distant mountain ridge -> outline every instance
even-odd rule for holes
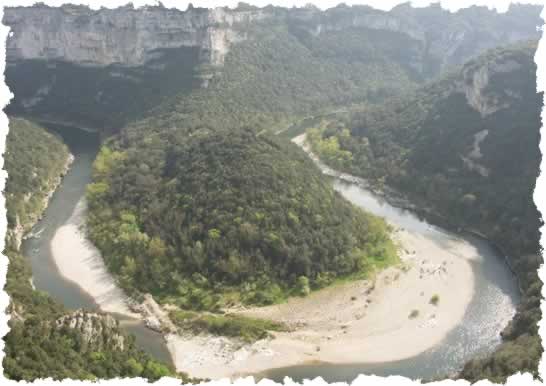
[[[244,25],[266,20],[270,23],[298,23],[302,29],[315,36],[352,28],[362,28],[395,32],[405,35],[419,44],[417,53],[440,61],[440,67],[462,63],[478,52],[491,47],[539,36],[535,26],[540,25],[540,6],[512,4],[506,13],[475,6],[452,13],[435,4],[425,8],[414,8],[406,2],[387,12],[376,10],[367,6],[338,6],[324,11],[311,7],[289,9],[271,6],[263,8],[192,8],[185,11],[157,6],[147,6],[136,9],[130,6],[113,9],[102,8],[96,11],[84,6],[67,5],[52,7],[38,4],[31,7],[6,8],[3,23],[13,28],[14,36],[8,39],[8,61],[21,60],[60,60],[84,66],[106,66],[110,65],[135,66],[147,65],[162,55],[158,50],[185,47],[199,47],[203,63],[221,66],[230,46],[249,37],[244,34]]]
[[[452,13],[435,5],[424,8],[412,8],[407,2],[386,13],[366,6],[339,6],[323,11],[313,7],[295,8],[269,7],[259,8],[241,4],[236,9],[222,8],[211,9],[193,8],[183,11],[157,6],[90,9],[84,6],[65,5],[61,7],[51,7],[40,4],[29,7],[6,8],[3,21],[13,32],[7,43],[7,82],[17,97],[10,107],[12,112],[87,122],[99,126],[118,127],[165,99],[178,93],[187,93],[209,85],[223,75],[226,63],[235,47],[249,41],[261,44],[265,35],[272,35],[284,42],[304,60],[306,68],[321,67],[327,77],[335,75],[342,81],[338,87],[349,89],[344,93],[355,99],[362,98],[362,93],[350,91],[351,85],[364,76],[369,66],[384,67],[386,74],[399,73],[410,80],[401,83],[419,83],[492,47],[525,39],[538,39],[541,7],[530,5],[512,5],[505,14],[482,7],[473,7]],[[390,88],[401,87],[391,79]],[[392,69],[385,64],[394,64],[400,68]],[[86,111],[79,111],[82,105],[87,106]],[[287,34],[279,34],[279,30],[285,30]]]

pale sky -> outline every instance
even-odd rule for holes
[[[289,7],[294,6],[303,6],[308,3],[312,3],[323,9],[332,7],[342,2],[349,5],[356,4],[366,4],[378,9],[389,10],[396,5],[406,1],[400,0],[291,0],[248,0],[244,2],[259,6],[265,6],[270,4]],[[420,0],[415,0],[411,2],[414,6],[419,7],[425,6],[433,2],[440,2],[443,8],[448,9],[452,11],[473,5],[485,5],[491,8],[495,8],[500,12],[504,12],[507,8],[511,1],[509,0],[444,0],[440,1]],[[190,1],[182,0],[161,0],[166,7],[176,7],[185,11],[189,2],[196,6],[212,8],[218,6],[224,6],[235,7],[239,0],[194,0]],[[79,0],[41,0],[48,5],[61,5],[64,3],[87,4],[94,8],[98,8],[101,6],[114,7],[127,4],[130,0],[95,0],[91,1]],[[31,5],[39,0],[3,0],[1,4],[8,5]],[[133,5],[138,6],[149,4],[154,4],[154,0],[133,0]],[[522,3],[544,4],[546,0],[523,0]]]

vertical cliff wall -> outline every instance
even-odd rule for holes
[[[282,29],[291,34],[283,37],[297,39],[296,56],[313,60],[307,64],[309,68],[323,67],[330,72],[323,77],[338,77],[343,84],[354,85],[362,76],[362,69],[370,65],[381,68],[390,63],[401,68],[398,83],[377,85],[378,90],[400,87],[400,79],[407,77],[418,83],[437,76],[451,67],[461,64],[489,48],[520,40],[540,38],[536,26],[542,23],[538,6],[512,5],[508,12],[501,14],[483,7],[473,7],[452,13],[437,6],[414,8],[407,4],[399,5],[389,12],[379,11],[366,6],[340,6],[324,11],[310,6],[292,9],[269,6],[261,9],[248,6],[235,9],[221,8],[212,9],[194,8],[183,11],[156,6],[135,9],[131,6],[109,9],[92,10],[84,6],[65,5],[57,8],[39,4],[30,7],[6,8],[3,21],[13,32],[7,43],[7,82],[16,96],[8,111],[79,122],[99,127],[114,128],[134,119],[170,96],[208,86],[211,79],[222,72],[227,56],[238,43],[253,39],[279,39],[273,31]],[[271,63],[257,63],[265,68]]]
[[[265,16],[261,11],[235,12],[222,8],[212,10],[197,8],[184,11],[155,6],[136,9],[130,6],[113,9],[92,10],[83,6],[66,5],[59,7],[36,5],[32,7],[6,8],[3,23],[11,27],[12,33],[7,42],[7,82],[16,98],[10,107],[11,111],[85,123],[92,126],[111,128],[118,126],[171,95],[203,86],[222,66],[232,44],[247,38],[244,26]]]

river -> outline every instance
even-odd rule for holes
[[[492,352],[501,341],[499,334],[513,316],[520,297],[516,280],[503,259],[492,246],[483,240],[472,236],[465,236],[466,241],[472,244],[479,253],[480,259],[472,264],[475,280],[474,295],[461,324],[447,335],[442,343],[412,358],[394,362],[369,364],[359,363],[342,365],[321,363],[276,369],[263,373],[267,378],[281,382],[286,375],[299,382],[305,379],[312,379],[318,376],[329,382],[345,381],[350,382],[360,374],[384,376],[401,375],[416,379],[430,379],[460,370],[463,364],[477,355]],[[383,199],[352,183],[335,180],[334,187],[352,202],[375,214],[381,215],[407,229],[425,234],[441,243],[453,235],[421,220],[411,212],[393,207]]]
[[[332,178],[335,189],[354,204],[376,215],[383,217],[391,224],[425,236],[446,247],[450,240],[463,239],[472,245],[477,253],[477,259],[472,261],[472,269],[475,276],[474,294],[461,323],[438,345],[412,358],[392,362],[368,364],[360,363],[340,365],[336,364],[319,363],[281,368],[267,371],[263,375],[280,383],[286,375],[299,383],[304,379],[312,379],[319,376],[329,382],[351,382],[360,374],[384,376],[400,375],[416,379],[430,379],[459,371],[466,362],[474,357],[492,352],[501,341],[500,333],[513,317],[520,299],[520,294],[516,279],[505,260],[491,244],[480,238],[467,235],[461,236],[432,225],[421,219],[413,212],[393,206],[384,198],[366,189],[364,181],[351,175],[337,173],[313,157],[323,172]]]
[[[464,239],[475,247],[479,257],[471,263],[475,279],[474,295],[461,324],[449,333],[442,343],[417,356],[405,360],[387,363],[334,365],[323,363],[290,367],[268,371],[264,376],[281,382],[286,375],[298,381],[319,376],[328,381],[352,381],[358,374],[397,375],[428,379],[458,370],[469,359],[476,355],[489,352],[500,342],[499,333],[513,316],[519,299],[519,293],[516,281],[502,257],[485,241],[466,235]],[[41,236],[27,239],[22,244],[23,253],[30,258],[35,288],[49,293],[52,297],[70,309],[82,308],[98,309],[92,298],[74,283],[63,278],[57,269],[51,253],[51,241],[57,230],[66,224],[76,205],[84,194],[86,185],[91,181],[91,166],[99,146],[98,134],[56,125],[55,129],[65,140],[75,157],[72,167],[53,196],[43,218],[32,230]],[[358,184],[333,178],[334,188],[350,201],[373,213],[384,217],[393,224],[422,234],[438,243],[446,243],[454,237],[460,237],[428,224],[409,211],[397,208]],[[137,345],[152,355],[167,362],[171,362],[170,355],[160,335],[148,329],[139,321],[118,316],[123,326],[136,336]]]
[[[51,247],[52,240],[58,229],[67,223],[75,208],[85,193],[86,186],[91,180],[91,174],[92,164],[99,148],[99,137],[97,133],[57,124],[53,125],[43,124],[48,129],[59,134],[70,149],[75,158],[68,173],[63,179],[61,184],[52,197],[41,221],[36,224],[31,232],[40,236],[27,238],[22,244],[22,253],[30,259],[34,284],[37,289],[48,293],[57,301],[70,310],[83,308],[97,311],[98,307],[93,298],[74,283],[65,279],[61,276],[53,259]],[[115,315],[124,328],[135,335],[137,345],[151,355],[168,363],[172,363],[170,354],[161,335],[147,328],[140,320],[132,319],[122,315]]]

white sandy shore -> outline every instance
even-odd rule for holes
[[[95,246],[86,239],[84,230],[85,222],[86,202],[83,196],[76,206],[71,216],[65,225],[61,226],[56,232],[51,242],[50,246],[53,258],[60,273],[63,277],[75,283],[83,290],[93,297],[96,302],[103,311],[121,314],[132,317],[138,317],[138,314],[131,312],[127,305],[127,297],[116,284],[113,277],[107,270],[100,253]]]
[[[178,370],[187,372],[196,377],[221,378],[260,372],[268,369],[318,361],[334,363],[381,362],[392,361],[412,357],[440,343],[447,334],[460,323],[473,294],[474,275],[469,262],[478,256],[472,245],[460,240],[453,240],[451,245],[441,245],[421,235],[399,230],[395,236],[405,249],[413,253],[403,253],[403,267],[392,267],[378,274],[372,291],[372,283],[363,280],[327,288],[313,293],[306,298],[294,298],[283,304],[240,311],[244,315],[266,318],[285,322],[294,329],[290,332],[275,333],[276,339],[260,341],[253,345],[239,346],[224,338],[167,336],[168,346]],[[438,305],[429,304],[434,293],[439,296]],[[409,315],[414,309],[420,312],[416,318],[410,319]]]

